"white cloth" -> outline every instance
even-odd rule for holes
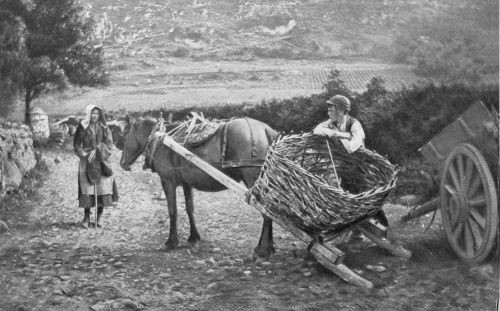
[[[86,106],[85,114],[85,118],[80,122],[83,128],[85,129],[88,127],[90,123],[92,110],[96,108],[99,109],[99,122],[105,127],[107,127],[105,118],[104,113],[102,108],[96,105],[91,105],[93,104]]]
[[[351,134],[351,139],[344,138],[340,138],[340,140],[343,145],[349,154],[354,152],[364,145],[365,134],[361,124],[359,121],[354,119],[354,123],[352,124],[351,129],[349,133]],[[331,129],[335,129],[344,132],[348,132],[346,126],[347,128],[347,118],[345,118],[341,124],[337,126],[337,124],[332,122],[331,120],[327,120],[319,124],[317,127],[326,127]]]

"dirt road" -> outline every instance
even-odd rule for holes
[[[141,163],[136,164],[131,172],[124,172],[118,166],[119,152],[113,155],[114,169],[122,194],[119,205],[105,210],[102,229],[84,229],[79,226],[83,212],[76,207],[76,157],[69,151],[53,150],[44,153],[50,165],[51,174],[34,199],[26,202],[26,219],[8,222],[13,232],[0,235],[0,310],[127,310],[493,310],[498,293],[498,267],[493,260],[477,267],[468,267],[456,260],[437,224],[425,233],[419,223],[400,224],[396,222],[407,209],[404,205],[389,205],[385,207],[392,226],[390,237],[401,242],[413,251],[413,258],[407,261],[394,257],[366,241],[340,245],[347,253],[346,264],[376,285],[372,290],[365,290],[346,283],[317,263],[307,252],[305,246],[290,234],[275,225],[274,235],[278,252],[267,261],[253,262],[251,256],[260,234],[261,218],[259,213],[229,191],[214,193],[195,192],[196,215],[202,242],[195,250],[187,246],[188,222],[183,210],[182,193],[178,194],[181,208],[179,212],[180,248],[169,252],[163,250],[169,227],[166,201],[160,199],[160,187],[157,175],[143,171]],[[56,156],[61,163],[53,163]]]

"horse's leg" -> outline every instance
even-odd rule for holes
[[[200,236],[197,230],[195,222],[194,213],[194,209],[193,192],[192,187],[191,187],[187,185],[183,185],[183,190],[185,199],[186,209],[187,214],[189,219],[190,227],[190,235],[188,239],[188,241],[192,247],[195,247],[197,242],[200,241]]]
[[[260,238],[257,246],[254,251],[253,258],[269,258],[275,251],[273,239],[272,228],[272,219],[265,215],[261,215],[263,216],[263,225]],[[241,168],[240,171],[244,182],[248,188],[252,186],[255,182],[258,176],[259,168]]]
[[[171,181],[162,180],[161,183],[167,199],[168,208],[170,221],[170,225],[169,236],[165,244],[168,249],[173,249],[178,246],[179,242],[178,243],[177,226],[177,217],[176,194],[176,188],[173,182]]]
[[[255,259],[259,258],[263,258],[268,259],[275,251],[274,242],[273,244],[272,223],[273,225],[272,219],[265,215],[262,215],[264,220],[263,221],[263,225],[261,235],[257,246],[254,251],[253,258]]]

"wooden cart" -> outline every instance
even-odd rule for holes
[[[420,216],[435,210],[440,209],[444,229],[448,240],[452,248],[458,257],[465,262],[472,264],[480,263],[488,257],[494,247],[499,225],[498,210],[498,178],[497,174],[499,165],[498,150],[498,111],[490,111],[482,102],[476,102],[455,121],[450,124],[418,150],[428,162],[438,172],[440,179],[439,197],[424,204],[403,217],[404,221]]]
[[[312,254],[317,260],[321,264],[344,280],[356,285],[367,288],[372,288],[373,284],[360,276],[343,264],[345,253],[329,242],[334,236],[313,236],[287,222],[279,217],[269,214],[261,203],[257,201],[253,195],[247,197],[248,189],[243,185],[235,181],[176,142],[168,135],[160,133],[156,133],[160,136],[161,141],[168,147],[205,172],[213,178],[231,190],[246,198],[248,203],[264,214],[271,218],[275,222],[293,234],[305,243]],[[356,228],[375,243],[396,255],[406,259],[411,258],[411,252],[398,245],[391,243],[384,235],[386,228],[380,228],[377,223],[370,219],[365,219],[346,229],[349,230]],[[343,232],[337,232],[336,236],[340,235]]]

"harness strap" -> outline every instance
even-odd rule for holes
[[[250,122],[246,116],[245,119],[245,120],[247,123],[250,131],[251,139],[252,148],[251,155],[252,160],[256,158],[257,154],[257,152],[255,146],[255,141],[253,131]]]
[[[150,169],[154,172],[155,170],[153,162],[155,154],[156,154],[159,138],[157,135],[154,135],[151,141],[147,143],[148,147],[146,149],[146,155],[145,159],[147,167],[152,168]]]
[[[163,126],[164,128],[163,120],[160,119],[160,121],[156,123],[152,130],[144,147],[143,151],[145,154],[145,167],[149,169],[150,167],[153,172],[155,171],[153,162],[155,153],[157,149],[159,138],[158,134],[157,136],[156,134],[157,130],[162,128]]]
[[[221,160],[221,165],[224,165],[224,162],[226,158],[227,145],[228,141],[228,131],[230,123],[234,118],[231,118],[224,126],[223,134],[222,139],[223,143],[222,141]]]
[[[132,157],[129,157],[127,153],[125,155],[125,161],[128,165],[129,163],[129,158],[131,158],[135,160],[136,159],[146,150],[147,144],[147,142],[145,145],[132,155]],[[132,130],[131,130],[135,125],[135,119],[130,126],[131,128],[127,136],[127,140],[130,140],[130,138]]]

